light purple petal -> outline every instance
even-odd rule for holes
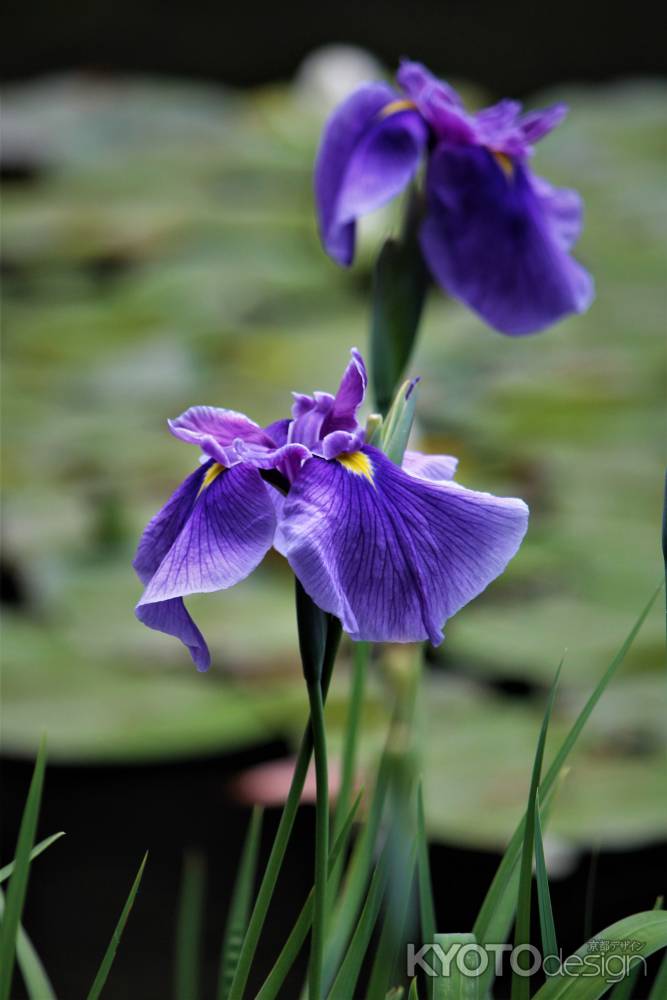
[[[186,609],[182,598],[172,598],[172,599],[155,603],[138,606],[136,610],[137,618],[144,624],[150,628],[162,632],[180,639],[188,649],[198,670],[203,671],[207,670],[210,665],[210,654],[203,636]]]
[[[554,208],[547,206],[529,171],[518,162],[509,174],[486,149],[442,144],[432,154],[428,177],[428,209],[421,233],[422,250],[435,279],[450,293],[478,312],[490,325],[507,334],[534,333],[570,314],[587,310],[593,298],[593,281],[586,271],[564,251],[563,225],[556,223]]]
[[[444,455],[429,455],[414,451],[406,450],[402,465],[403,470],[412,476],[431,481],[453,480],[458,463],[458,459],[452,456]]]
[[[181,440],[198,446],[207,455],[224,465],[234,464],[234,453],[230,448],[236,439],[240,439],[269,447],[273,446],[273,441],[262,428],[243,414],[232,410],[206,406],[196,406],[190,408],[177,418],[167,422],[172,433]]]
[[[149,582],[138,606],[196,593],[204,593],[227,588],[239,582],[251,573],[271,546],[275,527],[275,516],[268,489],[256,469],[244,464],[221,472],[199,495],[189,518]]]
[[[533,188],[551,225],[553,233],[563,249],[568,251],[576,243],[581,233],[583,221],[583,203],[580,195],[573,189],[558,189],[554,187],[544,179],[537,176],[532,176]]]
[[[356,640],[406,642],[427,639],[439,643],[444,622],[499,575],[516,552],[526,531],[528,512],[524,502],[473,492],[449,482],[429,482],[404,473],[376,449],[365,445],[357,471],[337,460],[310,459],[303,467],[284,504],[281,523],[281,544],[293,569],[315,604],[340,618],[346,631]],[[369,476],[358,472],[367,460]]]
[[[416,171],[427,136],[426,127],[417,112],[408,108],[383,115],[383,111],[401,98],[392,88],[382,83],[373,83],[361,87],[335,110],[325,129],[315,165],[315,193],[320,233],[326,252],[340,264],[349,265],[354,257],[355,222],[358,217],[378,208],[402,190]]]
[[[333,410],[334,398],[331,394],[323,392],[315,392],[313,397],[293,392],[294,403],[292,408],[293,420],[289,429],[288,440],[292,442],[300,443],[311,449],[320,441],[322,427],[326,419]]]

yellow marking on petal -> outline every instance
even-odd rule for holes
[[[515,168],[512,159],[507,154],[500,152],[492,151],[492,155],[498,164],[508,180],[512,180],[514,176],[514,172]]]
[[[203,479],[198,495],[202,493],[205,489],[209,487],[222,472],[225,471],[225,467],[221,464],[216,462],[208,469]]]
[[[365,477],[374,486],[373,469],[372,462],[366,454],[360,451],[339,454],[337,457],[337,461],[352,474]]]
[[[378,114],[378,118],[382,119],[405,110],[413,110],[417,107],[414,102],[408,99],[399,99],[389,103],[382,108]]]

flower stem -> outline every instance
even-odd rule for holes
[[[324,719],[324,708],[320,683],[313,680],[308,686],[316,772],[316,832],[314,902],[309,973],[309,1000],[322,1000],[322,976],[326,914],[329,823],[329,799],[326,733]]]
[[[280,821],[241,949],[236,970],[229,994],[229,1000],[242,1000],[250,970],[296,816],[313,748],[312,728],[309,722],[303,736],[296,761],[291,784]],[[341,633],[340,621],[327,615],[327,632],[323,658],[321,688],[323,703],[328,691]]]

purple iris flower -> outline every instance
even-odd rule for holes
[[[383,82],[362,85],[336,109],[326,126],[315,166],[315,191],[321,237],[326,251],[338,263],[349,266],[354,256],[356,219],[388,202],[410,183],[426,157],[424,216],[420,232],[421,250],[433,277],[449,294],[467,304],[492,326],[505,333],[518,335],[536,332],[567,315],[588,309],[594,294],[592,277],[569,254],[581,231],[582,201],[574,190],[557,189],[532,173],[529,164],[534,144],[562,121],[567,111],[563,103],[523,115],[520,103],[506,99],[473,115],[466,111],[457,92],[418,63],[403,61],[397,75],[400,92]]]
[[[528,511],[524,502],[467,490],[452,481],[457,461],[449,456],[427,456],[407,451],[401,469],[367,442],[357,416],[368,382],[363,359],[355,350],[335,396],[320,391],[311,396],[295,394],[291,417],[263,429],[238,412],[205,406],[193,407],[168,425],[175,436],[200,448],[205,461],[185,480],[144,531],[133,564],[146,589],[136,609],[137,617],[150,627],[178,637],[187,646],[198,669],[207,669],[211,659],[204,638],[183,604],[187,594],[224,590],[250,575],[272,546],[284,555],[309,596],[322,609],[336,616],[354,640],[406,642],[427,639],[436,644],[443,640],[442,624],[497,577],[516,553],[526,531]]]

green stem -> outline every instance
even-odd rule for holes
[[[309,971],[309,1000],[322,1000],[322,976],[326,914],[329,823],[329,798],[326,735],[322,694],[319,682],[312,682],[308,687],[316,771],[316,836],[313,922]]]
[[[229,996],[229,1000],[242,1000],[250,970],[295,819],[307,773],[313,747],[312,729],[309,722],[302,738],[289,791],[275,838],[244,939]],[[322,670],[322,701],[326,700],[341,633],[340,621],[329,616]]]

